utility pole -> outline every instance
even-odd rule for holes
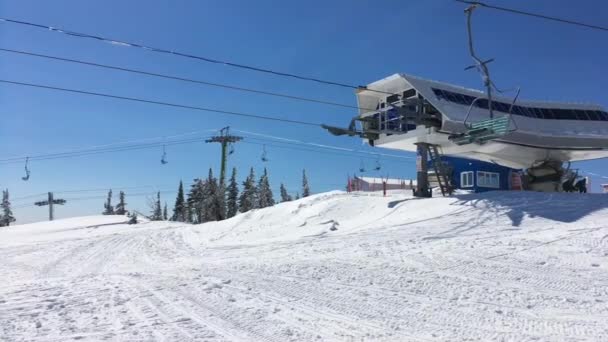
[[[53,193],[52,192],[48,192],[48,200],[44,201],[35,202],[34,204],[38,206],[43,206],[48,205],[49,207],[49,221],[52,221],[54,218],[54,204],[62,205],[66,203],[66,199],[54,199]]]
[[[221,143],[221,159],[220,182],[221,186],[225,185],[225,179],[227,156],[228,151],[227,149],[229,144],[236,143],[244,138],[239,136],[230,135],[229,130],[229,126],[220,129],[220,136],[214,136],[206,140],[206,143]],[[230,155],[232,152],[230,150]]]

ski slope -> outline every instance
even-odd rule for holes
[[[193,226],[167,222],[145,222],[130,226],[122,216],[94,216],[17,226],[0,230],[0,341],[368,341],[608,341],[608,195],[551,194],[512,192],[460,195],[450,198],[415,199],[405,195],[353,194],[331,192],[242,214],[227,221]]]

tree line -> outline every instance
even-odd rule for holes
[[[256,179],[254,169],[250,168],[249,174],[242,183],[242,187],[240,190],[237,180],[237,171],[234,167],[227,186],[214,176],[210,167],[207,178],[194,178],[187,195],[182,181],[180,181],[172,214],[169,218],[166,201],[162,207],[159,191],[154,200],[149,203],[151,212],[148,218],[155,221],[168,220],[179,222],[185,222],[197,224],[212,221],[220,221],[248,211],[254,209],[269,207],[275,204],[274,194],[271,188],[267,169],[265,168],[262,175]],[[109,190],[102,214],[107,215],[130,215],[134,224],[137,220],[136,213],[129,213],[126,208],[125,193],[120,191],[118,205],[112,206],[112,190]],[[302,175],[302,197],[308,197],[311,193],[306,173],[304,169]],[[292,201],[294,199],[289,193],[282,182],[280,188],[280,202]],[[297,192],[295,199],[299,199],[301,194]]]

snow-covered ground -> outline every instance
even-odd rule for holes
[[[96,216],[10,227],[0,231],[0,341],[128,340],[133,341],[350,341],[371,340],[394,341],[434,341],[489,340],[512,341],[608,341],[608,195],[549,194],[512,192],[460,195],[450,198],[416,199],[404,195],[352,194],[332,192],[243,214],[223,222],[192,226],[163,222],[146,222],[132,226],[124,224],[127,218],[116,216]]]

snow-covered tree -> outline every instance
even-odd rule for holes
[[[274,200],[272,191],[270,187],[267,171],[265,167],[262,175],[259,180],[257,190],[258,188],[258,207],[263,208],[268,207],[274,205]]]
[[[292,198],[288,193],[283,183],[281,183],[280,188],[280,190],[281,202],[285,202],[292,201]]]
[[[239,211],[242,213],[246,212],[257,207],[257,190],[255,182],[255,176],[253,168],[251,167],[249,175],[243,183],[243,188],[240,195],[239,200]]]
[[[236,179],[236,168],[233,168],[232,173],[227,190],[227,202],[226,204],[227,208],[227,212],[226,214],[227,218],[233,217],[237,214],[238,210],[238,185]]]
[[[112,195],[112,190],[110,189],[108,193],[106,202],[104,204],[104,210],[102,214],[105,215],[114,215],[114,208],[111,203]]]
[[[308,181],[305,170],[303,170],[302,187],[302,197],[308,197],[310,194],[310,189]]]
[[[152,216],[151,214],[150,220],[155,221],[160,221],[163,219],[163,215],[161,205],[160,196],[160,192],[157,192],[157,198],[153,205]]]
[[[213,175],[212,169],[210,167],[207,180],[205,181],[204,194],[204,221],[216,221],[223,220],[226,214],[225,193],[225,189]]]
[[[126,209],[125,197],[125,193],[122,191],[120,191],[119,196],[119,202],[116,206],[114,211],[116,215],[124,215],[128,213],[128,212]]]
[[[205,215],[204,210],[204,202],[206,189],[206,185],[204,181],[198,178],[195,178],[191,187],[188,196],[187,202],[188,208],[188,214],[187,221],[194,223],[203,223]]]
[[[0,210],[1,208],[0,217],[0,227],[9,226],[10,226],[10,223],[15,222],[15,219],[12,212],[11,208],[11,204],[9,198],[9,193],[8,189],[2,191],[2,201],[0,204]]]
[[[163,220],[167,221],[168,219],[168,215],[167,204],[165,201],[163,209]]]
[[[171,218],[172,221],[183,222],[188,222],[188,209],[185,200],[183,186],[183,182],[180,180],[178,191],[176,199],[173,210],[173,214]]]

